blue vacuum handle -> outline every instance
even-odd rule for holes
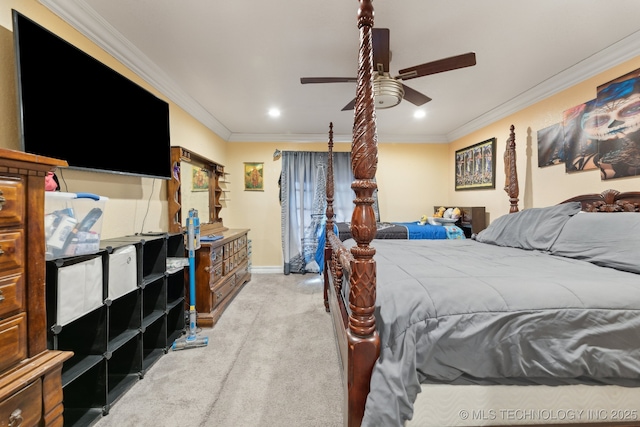
[[[76,193],[77,198],[88,198],[98,201],[100,200],[100,196],[96,194],[90,193],[82,192],[80,193]]]

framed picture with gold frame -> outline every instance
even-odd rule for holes
[[[193,168],[192,185],[192,191],[196,192],[201,191],[208,191],[209,187],[209,174],[207,170],[199,168]]]
[[[244,162],[244,187],[245,191],[264,191],[264,178],[263,174],[264,166],[262,162]]]
[[[455,190],[495,189],[495,160],[496,138],[492,138],[460,150],[455,151]]]

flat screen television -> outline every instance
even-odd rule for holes
[[[171,175],[169,108],[167,103],[133,82],[13,9],[13,24],[17,71],[19,113],[21,136],[21,149],[26,152],[66,160],[70,168],[101,172],[170,179]]]

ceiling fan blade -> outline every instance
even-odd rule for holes
[[[417,106],[420,106],[432,100],[431,98],[407,86],[403,84],[404,94],[404,99],[412,103]]]
[[[464,54],[442,59],[412,67],[400,70],[397,78],[405,80],[457,69],[476,65],[476,60],[475,53],[472,52]]]
[[[354,98],[353,100],[348,103],[345,107],[343,107],[341,111],[344,111],[353,110],[355,106],[356,99]]]
[[[301,84],[322,83],[340,83],[357,82],[357,78],[353,77],[304,77],[300,79]]]
[[[372,40],[373,58],[374,70],[381,72],[389,72],[390,54],[390,30],[385,28],[372,28]]]

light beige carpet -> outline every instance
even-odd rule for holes
[[[316,274],[253,274],[250,282],[246,284],[213,328],[202,329],[197,335],[210,337],[207,347],[168,352],[110,408],[110,412],[96,423],[95,427],[159,427],[194,426],[239,427],[322,427],[341,426],[343,395],[340,370],[330,315],[324,309],[321,277]]]

